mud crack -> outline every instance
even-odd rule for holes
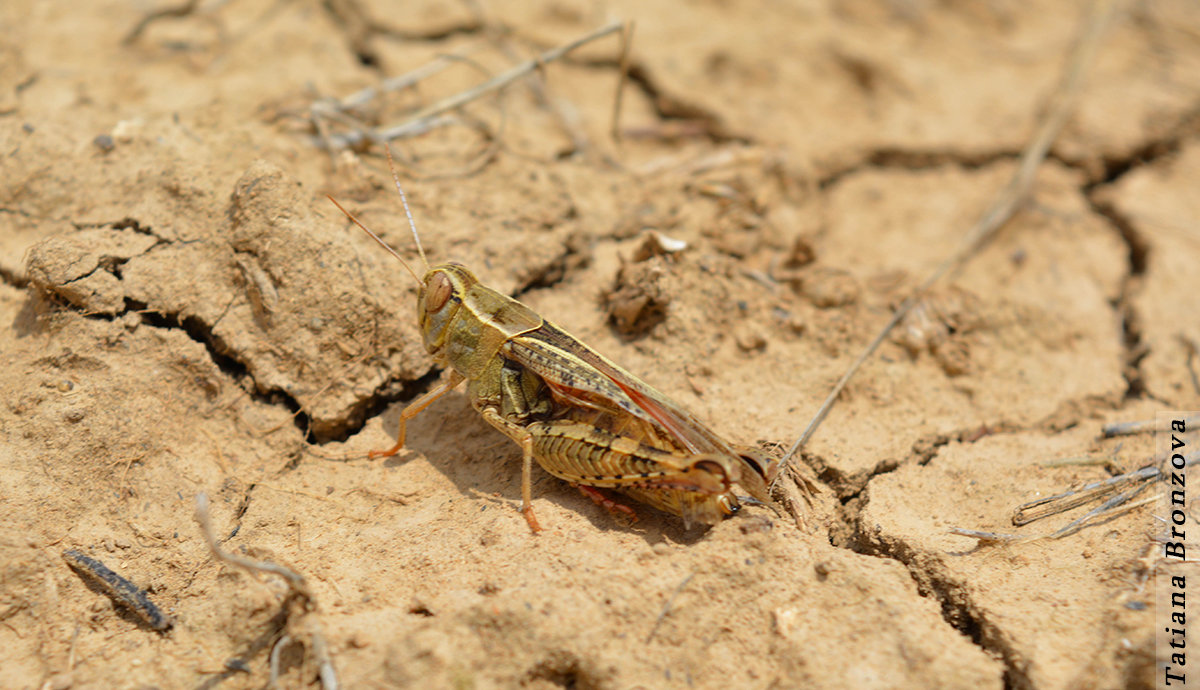
[[[1114,183],[1128,173],[1138,168],[1153,164],[1161,159],[1178,153],[1182,148],[1185,141],[1200,135],[1200,103],[1180,115],[1173,125],[1166,127],[1162,135],[1148,139],[1121,156],[1108,156],[1100,158],[1098,170],[1086,160],[1073,160],[1058,156],[1054,157],[1064,165],[1084,171],[1089,177],[1089,181],[1083,189],[1088,196],[1100,187]]]
[[[128,218],[101,226],[84,225],[74,233],[52,237],[30,248],[27,258],[28,283],[64,307],[87,318],[129,322],[155,328],[180,330],[204,348],[213,365],[257,402],[285,408],[308,442],[319,443],[342,440],[361,430],[367,419],[397,401],[413,397],[437,376],[408,353],[407,338],[390,325],[393,315],[372,298],[349,289],[359,267],[348,250],[339,255],[323,246],[303,254],[310,272],[325,267],[332,278],[314,282],[306,292],[290,289],[289,272],[298,265],[294,257],[238,251],[238,247],[218,240],[177,241],[163,238],[137,219]],[[333,300],[324,285],[340,285]],[[23,288],[21,277],[13,274],[6,279]],[[250,250],[258,248],[253,237],[244,242]]]
[[[943,167],[952,166],[965,170],[978,170],[1000,162],[1017,160],[1021,152],[1014,150],[1001,150],[970,152],[934,149],[928,150],[910,150],[888,147],[866,152],[856,160],[828,172],[816,180],[816,188],[823,191],[835,186],[843,179],[869,169],[888,169],[912,171],[930,170]]]
[[[689,101],[670,92],[652,73],[651,69],[641,62],[631,62],[626,73],[628,81],[636,87],[648,101],[658,119],[683,125],[677,132],[679,136],[699,137],[704,138],[715,144],[733,143],[738,144],[753,144],[756,140],[749,134],[735,131],[726,124],[723,117],[715,111],[700,104]],[[562,59],[565,63],[589,68],[619,70],[622,64],[616,58],[584,58],[568,56]]]
[[[903,541],[868,531],[860,522],[856,526],[853,543],[848,546],[857,553],[896,560],[906,567],[922,596],[931,597],[940,603],[943,618],[948,624],[969,638],[973,643],[1004,662],[1005,687],[1021,690],[1032,689],[1034,686],[1020,654],[1013,647],[1002,630],[991,624],[972,602],[967,584],[935,575],[936,564],[928,561],[931,557],[916,550]]]
[[[9,214],[19,216],[23,218],[34,220],[41,220],[41,218],[30,213],[22,209],[6,207],[0,207],[0,214]]]
[[[121,313],[111,317],[102,315],[82,313],[85,317],[110,319],[119,318],[129,313],[138,315],[143,325],[163,329],[180,330],[195,342],[202,345],[215,366],[241,388],[255,401],[271,405],[281,405],[292,413],[295,425],[307,438],[310,434],[308,417],[297,400],[282,390],[260,390],[245,364],[237,358],[219,336],[214,333],[210,327],[197,317],[157,311],[146,304],[130,298],[125,298],[126,309]]]
[[[668,92],[651,74],[650,69],[640,63],[633,63],[627,73],[628,78],[645,96],[651,103],[658,118],[665,121],[683,121],[691,123],[697,127],[697,133],[705,137],[716,144],[730,143],[751,144],[754,140],[750,135],[735,132],[726,125],[722,117],[715,112],[698,104],[689,102]],[[611,66],[618,69],[618,64],[614,62]]]
[[[316,439],[310,432],[305,439],[310,443],[316,445],[339,442],[344,442],[362,431],[368,421],[383,414],[391,405],[400,402],[407,402],[429,391],[441,377],[443,372],[441,368],[433,367],[424,375],[414,380],[389,379],[351,410],[346,423],[337,433],[327,433]]]
[[[161,313],[133,300],[127,300],[128,312],[138,313],[145,324],[155,327],[181,330],[194,341],[203,345],[213,363],[243,389],[256,402],[283,407],[290,412],[294,425],[301,432],[306,443],[314,445],[343,442],[360,432],[369,420],[381,414],[394,403],[412,400],[432,387],[440,377],[441,369],[433,368],[423,376],[414,380],[391,378],[384,381],[368,395],[361,398],[343,414],[338,425],[329,427],[319,432],[314,429],[311,416],[299,399],[281,388],[264,388],[257,382],[248,367],[211,327],[196,317],[170,313]]]
[[[156,242],[151,248],[159,245],[181,241],[164,237],[156,233],[151,226],[143,224],[135,218],[128,216],[116,221],[82,223],[71,220],[71,225],[77,230],[100,229],[109,229],[117,231],[128,230],[138,234],[154,238]]]
[[[828,463],[819,455],[802,450],[799,458],[815,472],[820,482],[832,489],[844,506],[860,499],[872,480],[877,477],[888,474],[908,465],[926,465],[936,457],[942,448],[953,442],[964,443],[974,443],[988,436],[1017,433],[1050,425],[1049,421],[1041,421],[1029,426],[1023,426],[1016,423],[1000,420],[948,431],[926,434],[914,440],[908,453],[902,457],[881,457],[871,469],[853,473],[847,473]],[[1072,411],[1083,406],[1072,406]]]
[[[382,61],[378,53],[371,44],[371,39],[378,36],[404,41],[440,42],[457,35],[480,33],[484,28],[483,22],[478,16],[461,20],[454,20],[420,29],[403,29],[387,25],[373,18],[364,6],[356,0],[324,0],[322,6],[342,31],[351,50],[361,65],[377,70],[382,70]]]
[[[1116,231],[1127,248],[1127,268],[1120,285],[1119,293],[1112,306],[1120,320],[1122,332],[1122,375],[1126,382],[1125,400],[1141,398],[1147,392],[1141,364],[1149,351],[1142,334],[1141,318],[1134,304],[1133,298],[1147,269],[1147,258],[1150,251],[1149,244],[1132,222],[1119,211],[1112,202],[1106,200],[1094,190],[1086,190],[1086,196],[1093,211],[1105,219]]]
[[[1147,269],[1151,245],[1132,220],[1123,214],[1106,192],[1118,181],[1130,172],[1180,152],[1185,141],[1200,134],[1200,107],[1195,107],[1185,113],[1160,137],[1149,139],[1121,158],[1103,158],[1100,174],[1093,173],[1091,181],[1084,185],[1082,191],[1093,212],[1102,217],[1114,228],[1127,249],[1127,267],[1121,282],[1119,293],[1112,306],[1120,321],[1122,330],[1123,376],[1126,382],[1125,400],[1142,398],[1148,394],[1141,364],[1150,351],[1144,339],[1141,316],[1135,306],[1134,300]],[[1066,162],[1068,164],[1088,172],[1087,166],[1080,162]]]

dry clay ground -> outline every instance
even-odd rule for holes
[[[395,146],[431,261],[460,260],[685,405],[731,440],[773,448],[792,442],[835,380],[913,286],[947,254],[1009,176],[1079,32],[1083,3],[772,2],[600,3],[554,0],[472,4],[235,0],[160,19],[123,41],[154,2],[48,3],[14,0],[0,8],[0,658],[5,687],[264,687],[283,586],[215,562],[192,519],[194,495],[207,491],[226,549],[284,563],[308,577],[321,614],[293,620],[278,659],[285,686],[317,683],[306,626],[319,623],[345,687],[897,687],[1118,687],[1148,684],[1155,660],[1147,584],[1152,515],[1146,507],[1064,539],[981,548],[949,527],[1010,532],[1014,505],[1144,464],[1151,439],[1099,440],[1099,425],[1200,405],[1196,368],[1200,194],[1200,6],[1188,0],[1120,4],[1072,119],[1037,179],[1033,200],[965,270],[940,287],[851,384],[798,465],[822,491],[794,515],[754,506],[706,532],[642,506],[636,525],[615,519],[565,484],[537,471],[533,503],[546,531],[532,536],[519,513],[519,449],[480,420],[462,393],[448,394],[412,422],[406,453],[368,461],[366,451],[392,444],[399,408],[440,380],[417,339],[412,278],[323,199],[331,193],[415,259],[403,214],[378,149],[329,155],[314,145],[309,108],[455,53],[471,58],[351,114],[382,125],[616,18],[637,21],[619,145],[609,136],[618,50],[611,36],[470,107],[447,125]],[[81,549],[143,587],[176,621],[170,633],[154,633],[83,582],[61,559],[63,549]],[[667,256],[646,244],[649,230],[688,244]],[[1106,462],[1052,467],[1047,460],[1091,454]]]

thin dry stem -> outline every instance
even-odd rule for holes
[[[1102,428],[1102,438],[1111,438],[1119,436],[1132,435],[1161,431],[1166,428],[1156,419],[1104,424]],[[1184,419],[1185,424],[1191,426],[1200,421],[1200,417],[1190,416]]]
[[[644,643],[647,644],[652,640],[661,624],[670,611],[676,599],[697,573],[693,571],[686,576],[675,589],[664,604],[663,608],[647,636]]]
[[[403,90],[414,86],[422,80],[435,75],[457,62],[454,56],[442,55],[420,67],[401,75],[383,80],[379,85],[365,88],[340,100],[326,99],[314,103],[311,110],[315,117],[324,117],[360,108],[383,93]]]
[[[990,207],[965,235],[959,248],[945,260],[902,302],[888,322],[837,382],[809,424],[781,461],[781,469],[793,458],[816,431],[851,378],[874,353],[890,332],[937,281],[952,270],[960,269],[1015,213],[1027,199],[1036,171],[1045,158],[1053,142],[1070,116],[1083,82],[1083,78],[1097,48],[1105,26],[1112,13],[1113,0],[1097,0],[1090,12],[1060,85],[1054,90],[1051,102],[1030,143],[1023,152],[1018,169]]]
[[[611,127],[611,135],[614,141],[618,143],[621,141],[620,125],[619,125],[623,102],[624,85],[628,79],[630,64],[630,54],[634,33],[635,25],[632,21],[625,24],[621,34],[621,46],[619,64],[619,76],[614,96]]]

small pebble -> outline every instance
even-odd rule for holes
[[[736,328],[735,337],[738,347],[744,351],[749,352],[759,351],[765,349],[767,342],[765,338],[759,330],[748,324],[743,324]]]

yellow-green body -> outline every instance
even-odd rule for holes
[[[685,523],[713,524],[739,508],[731,487],[736,482],[755,498],[768,503],[767,489],[779,464],[754,450],[737,450],[668,398],[545,320],[527,306],[480,284],[473,274],[461,264],[450,263],[432,267],[424,277],[418,299],[418,319],[426,348],[438,363],[452,370],[447,382],[409,405],[402,415],[397,450],[404,444],[404,423],[440,395],[466,380],[468,397],[484,419],[522,446],[524,454],[523,508],[532,527],[539,529],[529,506],[529,468],[533,460],[551,474],[579,486],[619,490],[641,501],[684,518]]]

